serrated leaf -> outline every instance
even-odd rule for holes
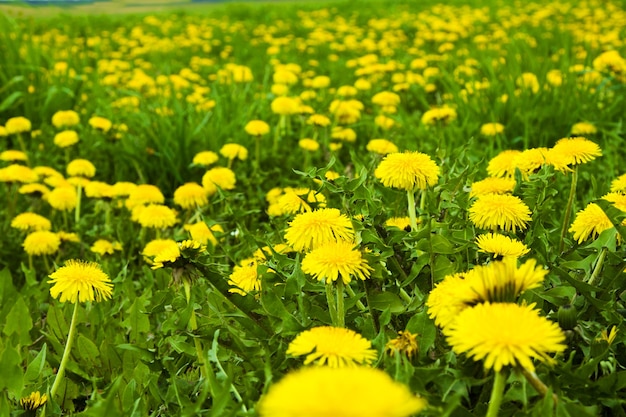
[[[405,309],[404,303],[402,301],[398,296],[390,292],[383,292],[376,294],[370,295],[369,300],[370,307],[377,310],[383,311],[388,309],[392,313],[399,313],[404,311]]]
[[[30,343],[30,339],[28,336],[28,332],[32,329],[33,325],[29,309],[22,297],[19,294],[14,301],[13,306],[6,317],[5,325],[2,332],[4,335],[9,336],[14,333],[18,334],[22,343]]]
[[[46,362],[47,349],[47,345],[48,344],[44,343],[40,351],[27,367],[24,377],[26,382],[31,382],[36,380],[41,374],[43,369]]]

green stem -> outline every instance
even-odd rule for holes
[[[578,174],[578,165],[576,165],[573,170],[570,191],[565,211],[564,216],[563,222],[561,230],[559,248],[559,253],[563,252],[564,244],[564,239],[567,232],[570,219],[571,215],[571,212],[576,191],[577,182]]]
[[[341,278],[337,280],[336,288],[337,296],[337,320],[338,318],[337,327],[345,327],[345,317],[344,294],[344,283]]]
[[[60,385],[60,383],[63,378],[69,357],[70,351],[74,341],[76,334],[78,306],[79,304],[77,299],[74,305],[74,309],[71,321],[67,340],[61,362],[52,387],[50,391],[50,398],[54,398],[55,395]]]
[[[75,227],[78,228],[79,220],[80,222],[81,208],[82,187],[83,186],[79,183],[77,187],[77,203],[75,209]]]
[[[607,251],[607,247],[602,247],[600,254],[598,256],[597,261],[591,276],[590,277],[587,283],[590,285],[594,285],[595,282],[598,277],[603,265],[603,263],[606,257]]]
[[[417,229],[416,209],[415,202],[415,197],[414,192],[413,190],[409,190],[408,192],[407,190],[408,208],[408,212],[410,220],[410,223],[412,231],[416,231]]]
[[[325,284],[326,290],[326,295],[331,321],[333,326],[338,326],[337,312],[337,308],[335,302],[334,294],[333,292],[332,281],[330,281]]]
[[[201,373],[201,378],[206,378],[208,374],[204,357],[203,349],[200,342],[199,338],[192,334],[196,351],[197,358]],[[188,325],[191,332],[195,333],[198,328],[196,316],[195,311],[192,306],[191,314]],[[185,279],[183,284],[186,298],[188,305],[192,304],[191,295],[191,287],[190,283]]]
[[[497,417],[502,400],[505,386],[505,377],[503,372],[496,372],[489,403],[488,411],[487,412],[486,417]]]
[[[535,373],[527,370],[526,368],[519,366],[518,368],[522,374],[526,379],[541,396],[541,397],[545,397],[549,391],[549,389],[538,377]],[[555,405],[558,401],[558,396],[553,393],[552,396]]]
[[[261,156],[260,158],[261,152],[261,137],[259,136],[255,136],[255,162],[254,169],[256,173],[260,170],[260,166]]]
[[[345,288],[347,292],[350,297],[354,298],[356,295],[354,291],[350,285],[346,285]],[[356,303],[357,309],[358,307],[361,312],[366,311],[366,309],[365,305],[360,301],[362,300],[357,300]]]

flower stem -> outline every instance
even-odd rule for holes
[[[79,220],[80,222],[81,210],[81,205],[82,189],[82,185],[78,183],[77,190],[77,203],[75,209],[75,227],[78,228]]]
[[[489,402],[489,406],[487,412],[486,417],[497,417],[502,400],[505,386],[505,377],[502,372],[496,372],[491,394]]]
[[[346,285],[345,288],[347,292],[350,297],[354,298],[356,295],[354,291],[350,285]],[[362,300],[357,300],[356,303],[357,308],[362,312],[366,311],[367,309],[365,306],[361,301]]]
[[[606,257],[607,251],[607,247],[602,247],[600,254],[599,254],[593,271],[587,283],[590,285],[594,285],[595,282],[598,277],[603,265],[603,263]]]
[[[330,315],[333,326],[338,326],[337,311],[332,285],[332,281],[330,281],[325,284],[326,290],[326,296]]]
[[[518,368],[526,379],[541,396],[541,397],[545,397],[549,390],[549,389],[538,377],[535,373],[530,371],[525,368],[520,366]],[[558,402],[558,396],[553,393],[552,396],[554,403]]]
[[[69,357],[70,351],[74,341],[76,334],[77,319],[78,307],[78,299],[74,304],[74,309],[71,321],[67,340],[61,362],[54,381],[52,387],[50,391],[50,398],[54,397],[60,385],[60,383],[63,378]]]
[[[199,338],[193,335],[194,344],[196,351],[197,358],[201,373],[201,377],[205,379],[208,374],[204,358],[204,354]],[[192,306],[191,314],[188,325],[191,332],[195,332],[198,328],[195,312]],[[189,306],[191,302],[191,287],[190,283],[186,280],[184,280],[184,284],[185,295]]]
[[[564,245],[564,241],[565,235],[567,231],[570,219],[573,202],[575,196],[577,183],[578,173],[578,167],[577,164],[574,168],[572,175],[572,180],[568,200],[565,211],[564,216],[560,237],[559,249],[559,253],[563,252]]]
[[[340,327],[345,327],[345,318],[344,295],[344,283],[341,278],[337,280],[336,288],[337,298],[337,321],[338,319],[337,326]]]
[[[408,192],[407,190],[408,208],[408,212],[410,220],[410,223],[412,231],[416,231],[417,229],[416,209],[415,202],[415,197],[414,192],[413,190],[409,190]]]

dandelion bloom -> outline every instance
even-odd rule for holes
[[[7,120],[5,124],[5,128],[8,134],[18,134],[30,131],[32,129],[32,125],[29,119],[20,116],[18,117],[14,117]]]
[[[11,222],[11,227],[24,231],[28,231],[51,230],[51,222],[46,218],[38,214],[29,212],[25,212],[20,214],[13,218]]]
[[[208,194],[207,190],[197,183],[189,182],[177,188],[174,192],[174,203],[184,209],[194,209],[198,207],[202,207],[208,204]]]
[[[297,99],[289,97],[277,97],[271,102],[270,106],[273,113],[280,115],[290,115],[298,113],[299,107],[299,103]]]
[[[515,239],[513,239],[507,236],[495,233],[482,234],[475,239],[480,252],[489,253],[499,257],[513,257],[517,258],[526,254],[531,250],[523,243]]]
[[[376,94],[372,97],[372,103],[381,106],[398,106],[401,100],[399,95],[395,93],[387,91],[383,91]]]
[[[574,234],[574,238],[579,244],[586,240],[591,236],[594,238],[604,231],[612,228],[613,224],[601,207],[594,203],[589,203],[586,208],[578,212],[569,230]]]
[[[9,162],[18,161],[22,161],[24,162],[28,160],[28,156],[24,152],[17,150],[5,150],[0,153],[0,160]]]
[[[568,164],[573,165],[589,162],[602,155],[600,147],[595,143],[583,137],[575,137],[571,138],[560,139],[552,148],[552,152],[559,154],[566,158]]]
[[[351,280],[353,276],[359,279],[364,280],[369,277],[373,269],[368,265],[367,261],[363,259],[360,251],[353,248],[354,244],[346,241],[339,241],[337,242],[328,242],[317,247],[307,254],[302,261],[301,267],[303,272],[312,275],[319,281],[325,280],[328,283],[341,278],[344,284],[348,284]]]
[[[195,165],[208,166],[218,161],[219,157],[215,152],[209,151],[203,151],[196,154],[193,159],[192,163]]]
[[[60,296],[59,301],[64,302],[68,301],[75,304],[77,300],[81,302],[94,301],[111,298],[113,285],[108,276],[97,263],[78,260],[68,260],[63,266],[48,276],[52,279],[47,282],[54,285],[50,289],[51,297],[56,298]]]
[[[427,155],[419,152],[389,153],[381,162],[374,172],[375,176],[380,179],[384,186],[389,187],[397,188],[409,191],[413,191],[417,189],[425,189],[429,186],[435,185],[438,181],[440,169],[432,159]]]
[[[388,341],[384,349],[391,354],[395,352],[406,354],[409,358],[413,357],[413,356],[418,350],[417,334],[414,334],[408,331],[398,331],[398,337]]]
[[[34,231],[27,235],[22,245],[28,255],[50,255],[56,253],[59,249],[61,242],[61,240],[57,234],[46,230],[42,230],[38,231]]]
[[[366,149],[371,152],[381,155],[385,155],[393,153],[398,153],[399,151],[397,146],[389,140],[380,138],[382,139],[371,139],[366,146]]]
[[[133,220],[138,222],[143,228],[155,228],[159,229],[171,227],[178,222],[176,211],[166,206],[157,204],[151,204],[144,207],[140,206],[135,208],[133,212]]]
[[[112,198],[114,195],[114,191],[113,186],[107,183],[99,181],[91,181],[85,185],[85,195],[90,198]]]
[[[58,133],[54,136],[54,144],[61,148],[65,148],[71,146],[75,144],[79,141],[79,137],[76,131],[72,130],[65,130]]]
[[[291,221],[285,234],[285,238],[288,244],[295,250],[301,252],[308,251],[329,242],[344,241],[352,242],[354,238],[354,231],[350,219],[346,216],[340,213],[339,209],[329,208],[324,208],[313,211],[299,214]]]
[[[612,181],[611,184],[610,190],[611,192],[615,192],[626,193],[626,174],[622,174],[622,175]]]
[[[484,229],[495,229],[500,228],[506,231],[514,231],[518,228],[525,229],[528,223],[531,219],[530,215],[531,213],[527,205],[518,197],[510,195],[487,194],[478,198],[469,209],[469,217],[471,222],[478,227]]]
[[[268,134],[270,130],[270,126],[264,121],[260,120],[251,120],[245,125],[244,129],[247,134],[258,137]]]
[[[538,148],[532,148],[523,151],[515,157],[514,162],[515,168],[519,169],[524,180],[528,180],[530,175],[540,170],[542,166],[550,163],[550,149],[543,147]],[[553,155],[552,160],[558,161]],[[560,162],[558,165],[562,165]]]
[[[533,306],[522,306],[511,303],[484,303],[463,310],[458,316],[444,331],[448,342],[456,353],[465,353],[477,360],[484,360],[484,367],[498,372],[505,366],[509,365],[514,366],[518,365],[532,372],[535,370],[532,360],[550,361],[549,352],[561,352],[566,348],[564,334],[557,324],[539,315]]]
[[[141,254],[147,257],[155,257],[160,253],[174,248],[178,251],[178,245],[176,241],[172,239],[154,239],[146,244]]]
[[[107,255],[112,255],[116,251],[121,251],[122,247],[120,243],[116,241],[112,242],[108,240],[104,239],[99,239],[94,242],[94,244],[90,247],[90,251],[97,254],[102,256]]]
[[[480,129],[480,133],[485,136],[495,136],[504,132],[504,125],[503,125],[499,123],[487,123],[482,125]]]
[[[341,141],[348,142],[352,143],[356,141],[357,137],[356,133],[353,129],[340,127],[337,126],[332,129],[331,136],[332,139],[336,139]]]
[[[445,277],[443,281],[439,282],[431,291],[426,302],[429,317],[432,318],[437,326],[444,328],[450,324],[456,317],[463,310],[476,302],[476,295],[471,293],[469,289],[467,278],[471,277],[472,270],[466,272],[453,274]]]
[[[470,198],[489,194],[505,194],[513,192],[517,182],[512,178],[500,177],[489,177],[471,184]]]
[[[20,406],[25,410],[29,410],[31,411],[36,410],[41,407],[47,402],[48,398],[47,394],[44,393],[43,395],[38,391],[33,392],[26,397],[20,398]]]
[[[377,354],[376,350],[372,348],[371,342],[352,330],[344,328],[327,326],[318,327],[302,332],[290,343],[286,353],[290,355],[298,356],[307,355],[303,365],[314,363],[318,365],[324,365],[335,368],[347,366],[364,365],[369,365],[377,358]]]
[[[421,118],[421,122],[425,125],[429,126],[439,124],[446,124],[456,119],[457,118],[457,114],[456,110],[448,106],[444,106],[439,108],[435,108],[427,111],[423,114]]]
[[[382,370],[368,367],[345,367],[341,368],[319,367],[306,367],[288,374],[271,386],[267,394],[262,397],[257,407],[260,417],[356,417],[409,417],[425,408],[426,401],[413,395],[407,386],[395,381]]]
[[[590,135],[597,133],[597,128],[592,124],[588,122],[581,122],[574,124],[571,129],[571,133],[573,136]]]
[[[300,148],[301,148],[307,151],[314,152],[318,150],[320,146],[319,142],[313,139],[309,138],[302,138],[304,139],[300,139],[298,143]]]
[[[94,116],[89,119],[89,124],[92,128],[100,130],[104,132],[105,133],[109,131],[112,127],[112,122],[106,118],[97,116]]]
[[[226,158],[230,160],[238,159],[243,160],[247,159],[248,155],[248,150],[241,145],[234,143],[229,143],[222,146],[220,150],[220,154]]]
[[[150,204],[154,203],[158,204],[162,204],[165,200],[164,196],[158,187],[150,184],[141,184],[131,188],[130,192],[124,205],[130,210],[139,205]]]
[[[61,128],[74,126],[80,124],[80,118],[78,113],[72,110],[62,111],[58,111],[53,115],[51,120],[53,125],[57,128]]]
[[[235,287],[228,290],[231,293],[236,293],[244,296],[251,291],[259,291],[261,288],[261,283],[257,271],[258,262],[252,257],[241,262],[240,265],[235,266],[229,277],[228,284]]]
[[[12,164],[7,167],[0,168],[0,182],[11,182],[30,183],[38,181],[39,177],[35,171],[28,167],[23,165],[17,164]]]
[[[236,178],[235,174],[231,169],[223,167],[216,167],[206,172],[202,178],[202,186],[211,194],[215,193],[217,186],[223,190],[231,190],[235,188],[236,182]]]
[[[521,153],[521,151],[515,150],[506,150],[501,152],[496,156],[489,161],[487,169],[488,174],[492,177],[513,177],[515,173],[516,167],[516,159]]]
[[[66,167],[66,171],[69,176],[79,176],[89,178],[93,177],[96,173],[96,169],[94,165],[89,161],[85,159],[75,159],[70,162]]]
[[[45,185],[36,183],[27,184],[23,185],[18,189],[18,193],[23,194],[39,194],[40,197],[45,198],[50,191]]]
[[[539,82],[537,76],[533,73],[529,72],[525,72],[518,77],[516,81],[517,86],[524,90],[528,90],[533,93],[537,93],[540,88]]]
[[[51,207],[57,210],[62,211],[69,211],[73,210],[76,206],[78,201],[78,196],[76,191],[73,186],[61,186],[54,189],[48,193],[46,200]]]
[[[410,230],[410,218],[407,216],[403,217],[393,217],[386,220],[384,225],[387,227],[393,227],[404,230]],[[417,219],[417,223],[421,223],[421,219]]]
[[[319,114],[313,114],[307,119],[306,123],[310,125],[313,125],[317,127],[325,127],[331,124],[331,120],[326,116]]]
[[[189,232],[193,240],[205,245],[209,242],[214,246],[216,246],[218,242],[214,234],[216,232],[223,233],[223,229],[219,224],[214,225],[209,228],[205,222],[201,221],[194,224],[185,224],[183,228]]]

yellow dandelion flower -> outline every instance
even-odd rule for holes
[[[465,353],[475,360],[484,360],[484,367],[498,372],[505,366],[520,366],[532,372],[536,369],[531,359],[537,359],[544,362],[550,362],[549,352],[562,352],[565,348],[565,336],[558,324],[538,315],[538,311],[531,306],[523,306],[511,303],[483,303],[466,309],[459,313],[458,317],[444,330],[448,342],[456,353]]]
[[[356,133],[353,129],[349,128],[337,127],[333,127],[331,134],[331,138],[336,139],[340,141],[348,142],[352,143],[356,141],[357,137]]]
[[[530,250],[524,243],[501,234],[494,233],[482,234],[475,239],[480,252],[492,254],[497,257],[511,257],[518,258],[528,253]]]
[[[251,120],[245,125],[244,129],[246,133],[252,136],[259,137],[268,134],[270,130],[270,126],[265,121],[259,120]]]
[[[297,251],[302,252],[311,250],[329,242],[344,241],[352,242],[354,238],[354,230],[351,222],[349,218],[341,213],[338,209],[330,208],[324,208],[309,212],[298,214],[290,223],[285,235],[285,239],[289,245]]]
[[[204,188],[208,190],[211,195],[211,190],[215,190],[217,186],[223,190],[234,190],[236,183],[236,178],[235,174],[231,169],[223,167],[217,167],[213,168],[205,173],[202,178],[202,184]]]
[[[46,230],[41,230],[32,232],[26,236],[22,245],[28,255],[50,255],[56,253],[59,249],[61,242],[61,240],[57,234]]]
[[[40,194],[38,195],[44,198],[46,197],[50,191],[45,185],[36,183],[27,184],[23,185],[18,189],[18,193],[23,194]]]
[[[571,135],[575,136],[592,135],[596,133],[597,133],[597,128],[592,124],[588,122],[580,122],[575,124],[574,124],[571,129]]]
[[[223,145],[219,152],[221,155],[230,160],[238,159],[243,160],[247,159],[248,155],[248,150],[241,145],[234,143],[230,143]]]
[[[138,222],[143,228],[152,228],[161,229],[174,226],[178,221],[176,211],[166,206],[157,204],[151,204],[144,207],[138,207],[133,210],[139,209],[137,215],[133,214],[133,220]]]
[[[521,153],[521,151],[515,150],[506,150],[499,153],[496,157],[492,158],[488,164],[487,170],[490,177],[513,177],[515,173],[516,167],[516,159]]]
[[[317,89],[327,88],[330,84],[331,80],[330,77],[321,75],[314,77],[311,81],[311,87]]]
[[[306,123],[317,127],[325,127],[331,124],[331,120],[326,116],[319,114],[313,114],[307,119]]]
[[[286,116],[298,113],[300,105],[297,99],[289,97],[277,97],[271,102],[270,106],[273,113]]]
[[[470,198],[489,194],[505,194],[513,192],[517,182],[512,178],[502,177],[489,177],[471,184]]]
[[[309,138],[302,138],[304,139],[300,139],[298,143],[299,147],[307,151],[314,152],[318,150],[320,146],[319,142],[313,139]]]
[[[400,104],[401,100],[399,95],[395,93],[387,91],[383,91],[376,94],[372,97],[372,103],[379,106],[396,106],[396,107]]]
[[[549,156],[550,150],[547,148],[532,148],[523,151],[515,157],[514,162],[515,168],[521,170],[522,178],[527,181],[530,175],[537,172],[542,166],[549,163]],[[555,160],[554,155],[551,159]]]
[[[602,155],[600,147],[595,143],[583,137],[574,137],[570,138],[559,139],[552,149],[552,151],[568,159],[568,164],[575,165],[588,162]]]
[[[341,278],[344,284],[348,284],[354,277],[363,280],[369,278],[372,270],[367,261],[362,256],[360,251],[353,248],[354,244],[350,242],[342,241],[326,243],[317,247],[307,254],[302,261],[301,267],[303,272],[312,276],[319,281],[323,280],[327,283]]]
[[[499,123],[487,123],[482,125],[480,129],[480,133],[484,136],[495,136],[504,132],[504,125],[503,125]]]
[[[402,189],[402,190],[413,191],[417,189],[425,189],[429,186],[434,186],[438,181],[440,169],[432,159],[427,155],[419,152],[389,153],[381,162],[374,172],[375,176],[380,179],[384,186]]]
[[[229,278],[228,284],[235,287],[228,290],[231,293],[236,293],[244,296],[253,291],[259,291],[261,288],[261,282],[259,278],[257,270],[258,262],[253,257],[242,261],[239,265],[235,266]]]
[[[99,181],[91,181],[84,186],[85,195],[90,198],[112,198],[114,195],[114,187],[107,183]]]
[[[341,367],[361,365],[370,365],[377,357],[377,351],[373,349],[370,341],[364,338],[359,334],[349,329],[329,326],[318,327],[302,332],[290,343],[286,353],[289,355],[298,356],[307,355],[303,365],[314,363],[317,365],[323,365],[335,368]]]
[[[48,193],[46,200],[51,207],[57,210],[64,211],[69,211],[74,210],[77,204],[78,200],[78,196],[76,191],[73,186],[61,186],[54,189]]]
[[[33,392],[26,397],[20,398],[20,406],[25,410],[36,410],[46,404],[48,397],[45,393],[43,395],[38,391]]]
[[[390,354],[393,354],[395,352],[402,353],[406,355],[411,359],[415,353],[417,353],[418,349],[417,334],[414,334],[408,331],[398,331],[398,337],[388,341],[385,347],[386,351]]]
[[[127,197],[138,187],[136,184],[129,182],[121,181],[116,183],[112,185],[112,197],[122,197],[126,196]]]
[[[38,214],[29,212],[25,212],[20,214],[13,218],[11,222],[11,227],[24,231],[35,231],[46,230],[46,231],[51,229],[51,222],[46,218]]]
[[[7,151],[2,151],[0,154],[0,160],[9,162],[18,161],[22,161],[24,162],[28,160],[28,157],[24,152],[16,150],[5,150]]]
[[[495,229],[499,228],[505,231],[514,231],[518,228],[525,229],[528,223],[531,219],[530,215],[531,213],[527,205],[518,197],[510,195],[487,194],[478,198],[472,205],[469,210],[469,217],[471,222],[478,227],[482,229]]]
[[[518,77],[516,81],[516,85],[524,90],[529,91],[533,93],[537,93],[540,88],[539,82],[537,76],[533,73],[525,72]]]
[[[189,182],[177,188],[174,192],[174,203],[184,209],[189,210],[208,205],[208,194],[207,190],[197,183]]]
[[[595,238],[604,231],[612,228],[613,224],[604,211],[596,203],[589,203],[586,208],[578,212],[569,230],[574,234],[574,238],[579,244],[591,237]]]
[[[149,257],[155,257],[160,253],[165,251],[178,250],[178,245],[176,241],[172,239],[156,239],[147,243],[142,251],[142,255]]]
[[[457,118],[457,114],[456,110],[452,108],[447,106],[443,106],[443,107],[431,109],[427,111],[422,115],[421,120],[422,123],[427,126],[430,126],[438,124],[447,124],[456,119]]]
[[[26,166],[17,164],[13,164],[4,168],[0,168],[0,182],[11,182],[28,183],[32,183],[38,181],[39,177],[34,170]]]
[[[80,242],[80,238],[77,233],[60,231],[56,233],[63,243],[65,241],[76,243]]]
[[[115,251],[121,251],[122,247],[120,243],[116,241],[112,242],[108,240],[104,239],[99,239],[94,242],[94,244],[90,247],[90,251],[97,254],[102,256],[107,255],[111,255],[115,253]]]
[[[390,141],[386,139],[371,139],[366,146],[366,149],[371,152],[381,155],[385,155],[399,152],[398,148],[395,144]]]
[[[91,127],[95,129],[100,130],[105,133],[106,133],[111,129],[113,125],[111,121],[103,117],[95,116],[94,116],[90,118],[88,122]]]
[[[399,229],[410,231],[410,218],[407,216],[403,217],[393,217],[386,220],[385,225],[387,227],[395,227]],[[418,224],[421,223],[421,219],[417,219]]]
[[[439,282],[430,293],[426,305],[428,308],[428,316],[434,320],[436,325],[443,328],[449,325],[456,317],[463,310],[477,301],[477,296],[470,291],[467,278],[471,277],[473,270],[446,276],[443,281]]]
[[[223,233],[223,228],[219,225],[213,225],[210,229],[205,222],[201,221],[194,224],[185,224],[183,228],[190,233],[192,240],[196,241],[204,245],[206,245],[208,241],[214,246],[216,246],[218,242],[213,232]]]
[[[609,346],[613,343],[617,335],[618,331],[618,330],[617,326],[612,326],[611,330],[609,332],[608,329],[604,329],[601,331],[601,335],[599,339],[600,340],[606,341]]]
[[[77,132],[72,130],[67,130],[60,132],[55,135],[53,140],[55,145],[61,148],[65,148],[73,145],[79,142],[79,137]]]
[[[78,113],[74,111],[70,110],[64,111],[61,110],[56,112],[52,117],[51,121],[53,125],[57,128],[61,128],[74,126],[80,124],[80,117]]]
[[[621,193],[615,192],[611,192],[602,197],[602,199],[611,202],[615,207],[624,212],[626,212],[626,195]]]
[[[89,161],[85,159],[75,159],[67,165],[66,171],[69,176],[77,176],[90,178],[94,176],[96,172],[95,166]]]
[[[218,161],[219,157],[217,153],[210,151],[203,151],[196,154],[193,159],[192,163],[195,165],[208,166]]]
[[[344,367],[340,368],[322,367],[306,367],[287,375],[271,387],[266,395],[262,397],[257,407],[260,417],[355,417],[410,417],[426,407],[426,401],[412,394],[407,386],[395,381],[382,370],[368,367]]]
[[[626,193],[626,174],[622,174],[622,175],[612,181],[611,184],[610,191],[613,192]]]
[[[32,129],[32,125],[29,119],[20,116],[18,117],[13,117],[7,120],[4,126],[8,134],[17,134],[27,132]]]
[[[108,276],[97,263],[78,260],[68,260],[63,266],[48,276],[52,279],[47,282],[54,285],[50,289],[51,297],[56,298],[60,296],[59,301],[64,302],[68,301],[72,303],[80,302],[105,300],[111,298],[113,285]]]
[[[137,206],[148,204],[162,204],[165,200],[164,196],[158,187],[150,184],[141,184],[131,188],[129,193],[125,205],[130,211]]]

